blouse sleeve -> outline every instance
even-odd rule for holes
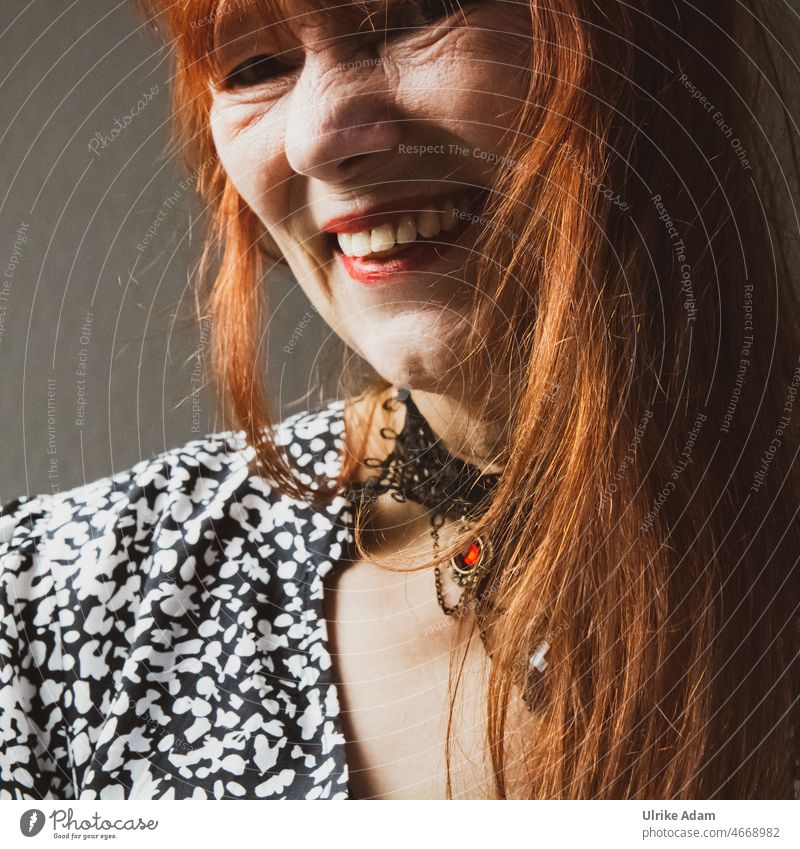
[[[166,485],[174,486],[174,499],[180,498],[185,477],[178,452],[144,462],[122,473],[64,492],[17,498],[0,509],[0,798],[76,798],[104,725],[134,636],[142,605],[142,565],[150,554],[150,528],[159,517],[154,508]]]
[[[175,550],[195,547],[204,552],[209,543],[200,537],[206,512],[216,514],[212,496],[248,476],[246,461],[233,449],[227,462],[225,433],[214,439],[199,440],[142,461],[127,470],[66,491],[18,498],[0,507],[0,798],[71,800],[80,796],[93,767],[93,757],[117,711],[125,711],[125,679],[138,673],[133,658],[141,636],[155,630],[163,641],[161,607],[184,609],[189,591],[177,574]],[[229,473],[236,458],[236,475]]]
[[[58,620],[53,618],[55,607],[52,576],[43,564],[39,549],[47,543],[52,515],[50,496],[43,495],[32,498],[21,497],[0,508],[0,799],[36,799],[58,796],[65,798],[65,776],[55,765],[63,762],[65,739],[61,706],[63,683]]]

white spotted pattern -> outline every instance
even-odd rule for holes
[[[322,578],[345,558],[352,537],[350,502],[338,494],[327,506],[314,507],[283,495],[246,467],[254,453],[241,432],[210,435],[140,463],[129,470],[63,493],[18,498],[0,509],[0,798],[51,799],[279,798],[348,799],[347,764],[322,610]],[[286,447],[298,478],[334,477],[339,468],[344,422],[342,401],[320,411],[292,416],[276,429],[277,443]]]

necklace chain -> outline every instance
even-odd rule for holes
[[[483,474],[478,468],[451,455],[433,432],[406,389],[385,400],[383,406],[388,412],[396,411],[401,403],[406,407],[403,427],[399,432],[387,427],[381,429],[381,436],[394,440],[394,447],[384,459],[365,458],[365,465],[376,470],[377,474],[364,480],[352,482],[345,494],[357,504],[373,502],[380,494],[389,493],[396,501],[417,503],[429,509],[434,554],[438,555],[440,548],[440,530],[448,519],[456,519],[466,530],[486,508],[500,474]],[[445,614],[450,616],[465,610],[490,560],[491,546],[478,539],[464,552],[450,559],[450,575],[464,590],[456,604],[449,605],[445,602],[441,569],[436,563],[434,569],[437,602]]]

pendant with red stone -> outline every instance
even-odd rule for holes
[[[451,572],[454,580],[461,586],[469,586],[473,584],[488,562],[490,554],[490,548],[480,537],[476,537],[466,548],[452,557],[450,561]]]

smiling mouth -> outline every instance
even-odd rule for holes
[[[377,265],[384,261],[395,260],[390,266],[397,267],[397,260],[421,254],[420,249],[442,247],[452,243],[476,220],[475,211],[488,195],[484,190],[468,193],[461,193],[435,201],[406,201],[401,208],[366,215],[341,222],[328,230],[334,252],[341,256],[349,270],[356,266]]]

